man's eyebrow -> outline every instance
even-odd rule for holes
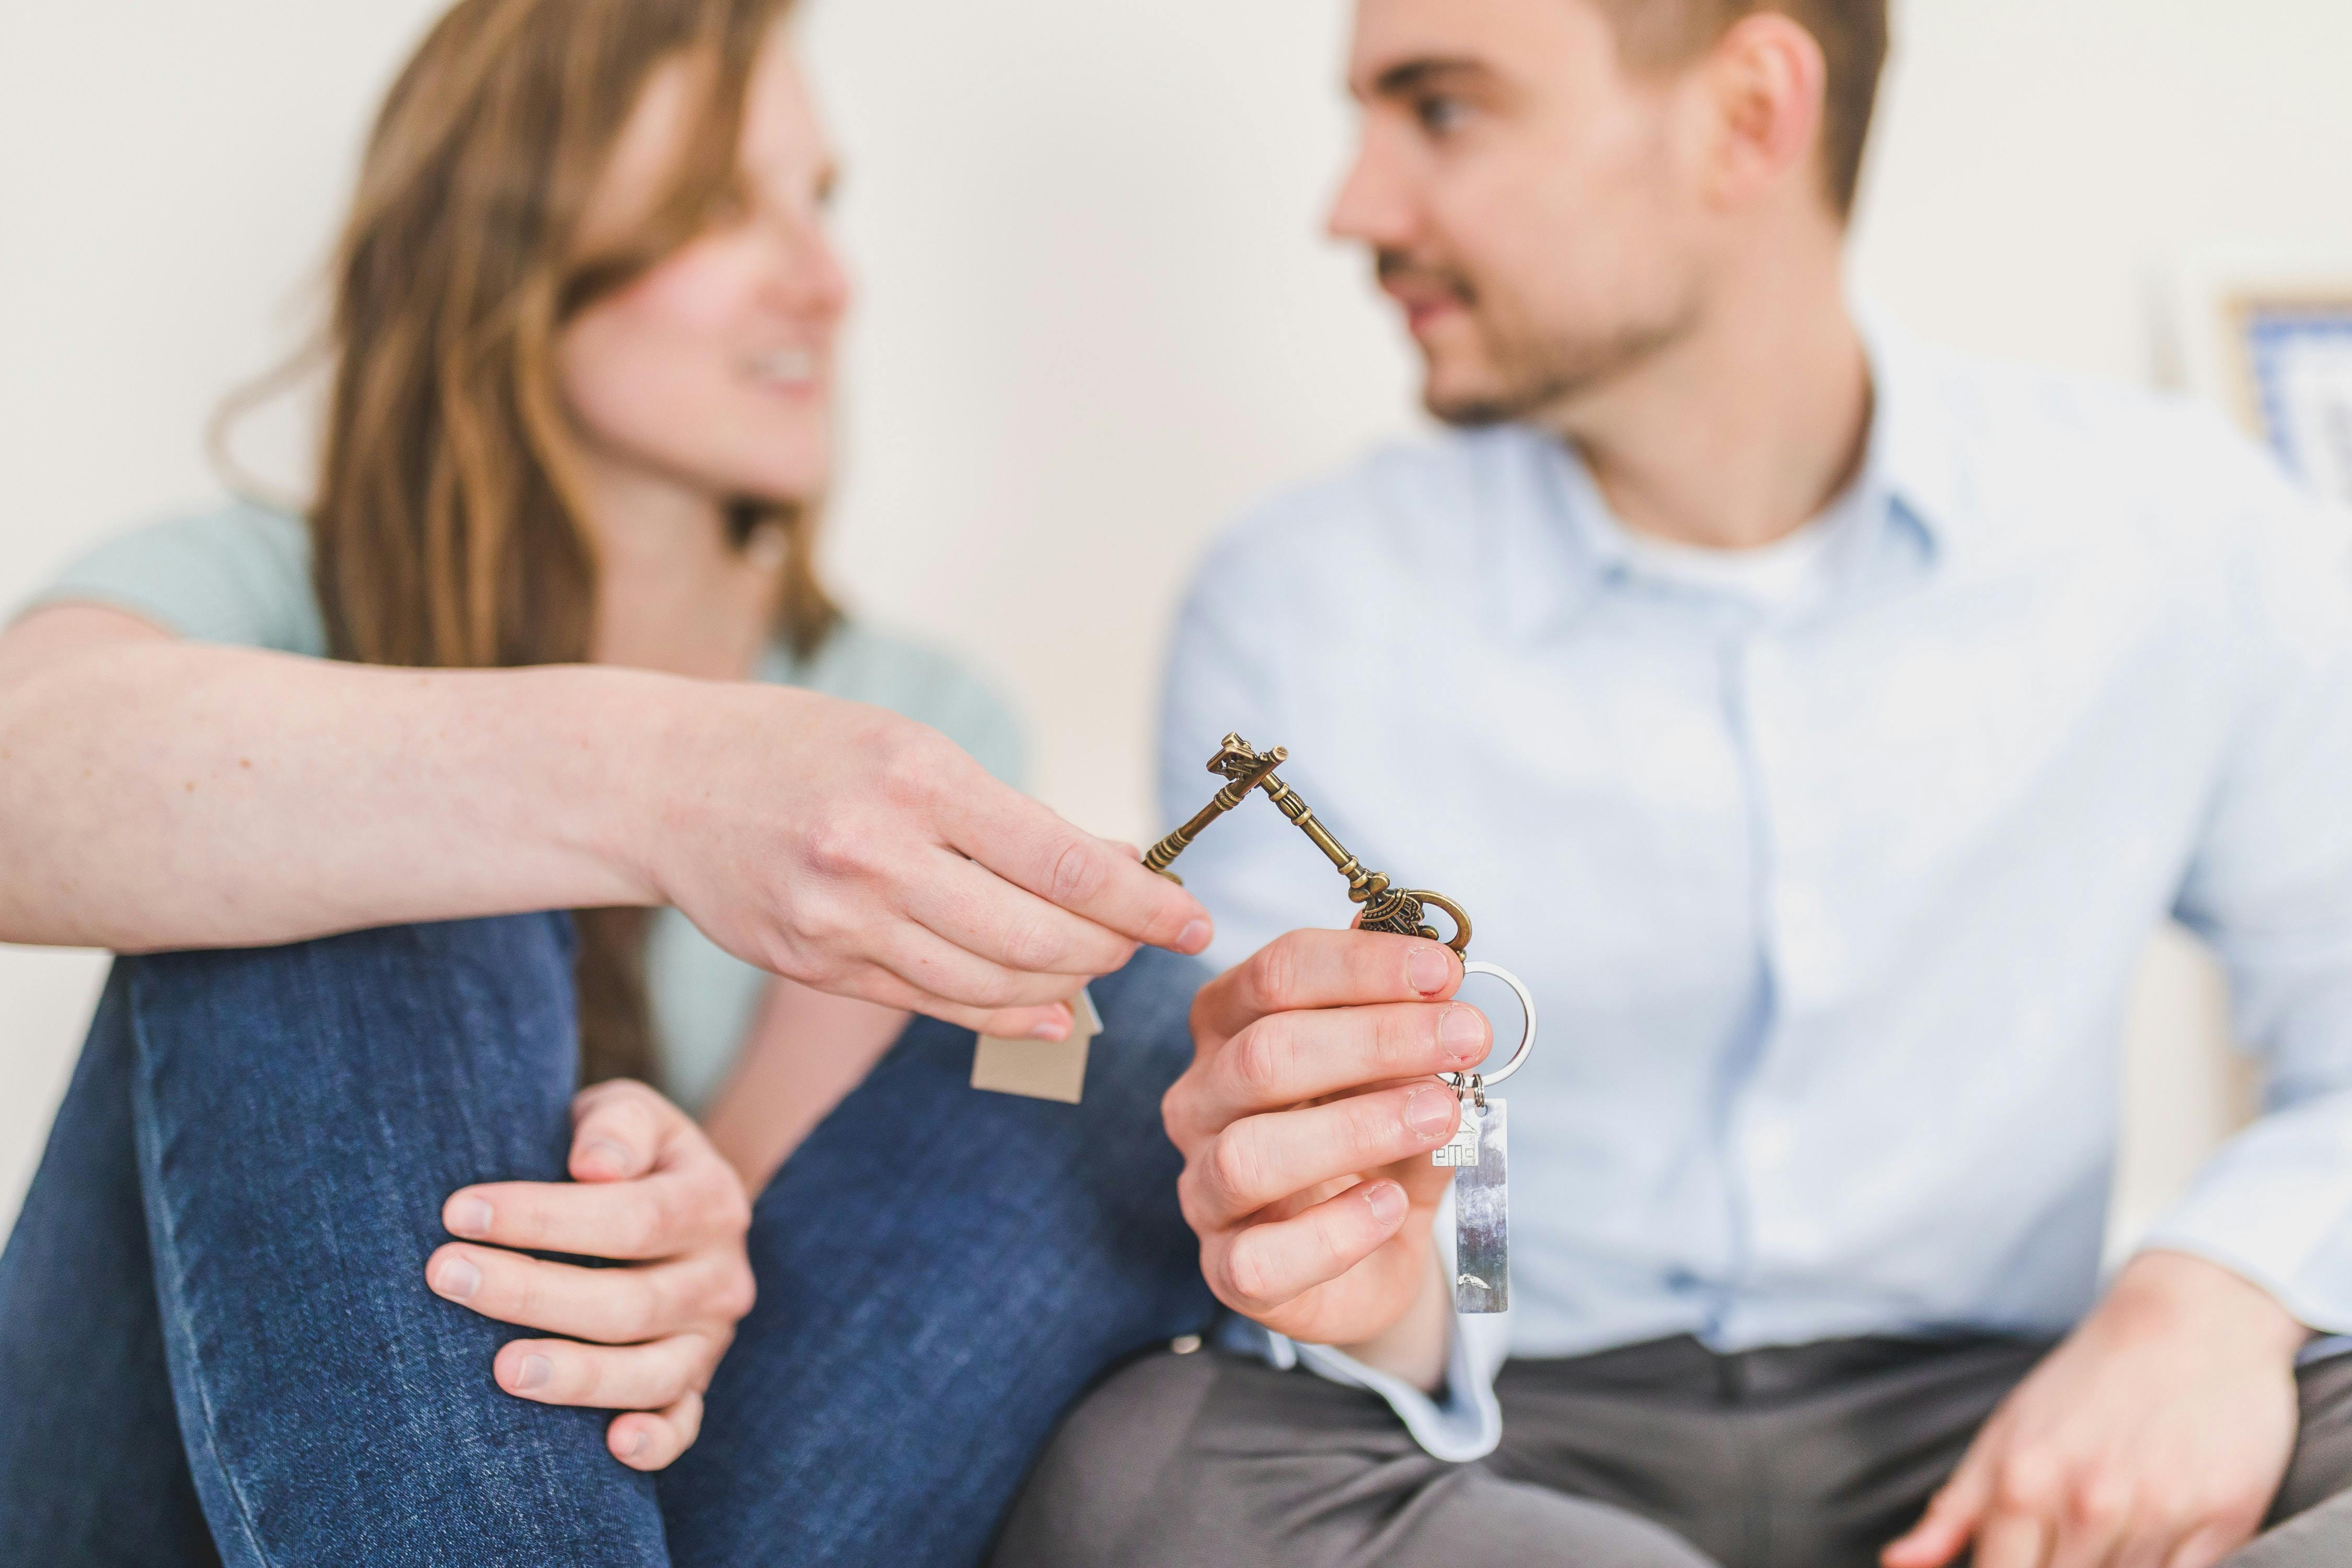
[[[1400,98],[1423,91],[1450,79],[1493,77],[1492,68],[1478,59],[1465,58],[1424,57],[1402,61],[1381,71],[1371,85],[1371,96],[1381,98]]]

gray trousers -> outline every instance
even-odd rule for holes
[[[992,1568],[1875,1568],[1882,1547],[1910,1529],[1994,1407],[2050,1348],[2042,1342],[1977,1338],[1933,1342],[1864,1340],[1717,1356],[1689,1338],[1664,1341],[1570,1360],[1510,1362],[1496,1383],[1506,1429],[1500,1449],[1482,1462],[1455,1466],[1427,1456],[1377,1396],[1224,1352],[1156,1353],[1118,1371],[1067,1416],[1009,1519]],[[2230,1560],[2229,1568],[2345,1568],[2352,1560],[2352,1356],[2305,1368],[2299,1447],[2265,1535]]]

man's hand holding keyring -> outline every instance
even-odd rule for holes
[[[1536,1037],[1534,1000],[1513,975],[1465,959],[1472,930],[1466,912],[1442,894],[1398,889],[1354,858],[1276,773],[1286,752],[1259,752],[1230,734],[1208,768],[1229,781],[1204,810],[1147,853],[1146,865],[1163,873],[1207,826],[1261,791],[1334,863],[1360,910],[1355,931],[1291,932],[1202,989],[1191,1013],[1196,1060],[1164,1099],[1163,1120],[1186,1162],[1179,1190],[1186,1218],[1202,1238],[1203,1272],[1220,1300],[1273,1330],[1305,1342],[1352,1349],[1368,1361],[1428,1385],[1442,1373],[1447,1309],[1494,1312],[1508,1306],[1506,1106],[1485,1091],[1523,1064]],[[1486,1016],[1454,997],[1467,973],[1489,973],[1512,988],[1525,1011],[1523,1034],[1505,1061],[1479,1073],[1495,1043]],[[1451,1303],[1437,1262],[1433,1220],[1449,1184],[1456,1186],[1459,1237]],[[1422,920],[1433,906],[1455,924],[1450,942]]]
[[[1432,1221],[1454,1172],[1430,1160],[1458,1125],[1458,1096],[1431,1075],[1464,1071],[1488,1054],[1492,1030],[1479,1010],[1452,999],[1463,978],[1455,954],[1434,940],[1356,931],[1303,931],[1286,935],[1201,990],[1191,1013],[1196,1058],[1163,1100],[1165,1126],[1186,1161],[1179,1189],[1185,1216],[1201,1238],[1203,1274],[1222,1302],[1270,1328],[1307,1342],[1355,1347],[1389,1334],[1425,1292],[1442,1292]]]

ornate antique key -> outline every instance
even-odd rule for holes
[[[1524,1009],[1524,1035],[1504,1066],[1496,1072],[1438,1075],[1462,1100],[1461,1124],[1453,1139],[1432,1153],[1433,1165],[1454,1168],[1457,1235],[1454,1290],[1457,1311],[1498,1312],[1508,1308],[1507,1102],[1485,1092],[1523,1065],[1536,1037],[1536,1009],[1531,994],[1518,979],[1498,966],[1465,959],[1473,926],[1466,912],[1451,899],[1424,889],[1399,890],[1385,875],[1369,870],[1316,819],[1314,812],[1274,771],[1289,759],[1286,747],[1259,753],[1237,734],[1228,734],[1207,768],[1228,781],[1202,812],[1151,847],[1143,859],[1147,868],[1181,882],[1169,868],[1211,823],[1236,807],[1253,792],[1261,791],[1317,846],[1348,880],[1349,900],[1362,907],[1358,928],[1437,940],[1441,933],[1423,920],[1431,906],[1444,912],[1456,928],[1446,944],[1464,959],[1464,973],[1486,973],[1512,988]]]

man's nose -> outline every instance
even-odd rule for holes
[[[1375,144],[1369,139],[1360,147],[1352,165],[1333,199],[1327,219],[1327,233],[1334,239],[1360,244],[1375,250],[1402,248],[1413,239],[1414,219],[1409,202]]]

